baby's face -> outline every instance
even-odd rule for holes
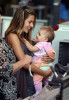
[[[45,30],[40,29],[38,32],[38,35],[37,33],[36,37],[39,42],[46,42],[46,37]]]

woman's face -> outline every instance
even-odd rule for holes
[[[27,33],[34,27],[35,19],[34,15],[29,15],[29,17],[25,20],[24,24],[24,28],[23,29],[25,33]]]

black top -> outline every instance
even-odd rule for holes
[[[30,96],[34,94],[35,92],[33,81],[33,78],[30,76],[29,71],[23,68],[22,67],[19,71],[18,70],[16,74],[17,78],[17,89],[18,97],[25,98],[28,96]],[[33,56],[33,53],[28,50],[26,46],[25,46],[21,40],[20,41],[21,46],[24,51],[24,53],[29,55],[32,56]]]

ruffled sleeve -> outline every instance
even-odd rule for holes
[[[12,64],[8,64],[4,67],[6,68],[3,68],[1,72],[2,74],[2,76],[9,78],[11,75],[13,71],[13,65]]]

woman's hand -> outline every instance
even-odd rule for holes
[[[35,43],[39,42],[38,41],[37,39],[32,37],[31,40]]]
[[[25,63],[26,64],[32,63],[32,57],[28,55],[25,55],[23,59],[23,63],[24,61]]]
[[[54,62],[55,59],[50,58],[47,54],[42,56],[42,60],[45,64],[46,63]]]
[[[29,67],[29,65],[32,61],[32,57],[27,55],[26,55],[23,57],[24,58],[19,61],[13,64],[13,72],[12,73],[16,72],[17,71],[23,67],[28,64]],[[27,68],[26,67],[26,69],[27,69]]]

